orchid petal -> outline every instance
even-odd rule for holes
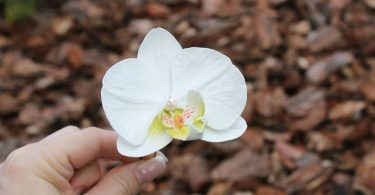
[[[237,138],[243,134],[247,128],[247,125],[245,121],[242,117],[239,117],[234,124],[227,129],[225,130],[216,130],[209,127],[206,127],[206,128],[203,133],[203,137],[201,139],[208,142],[218,142],[229,141]]]
[[[177,53],[182,50],[182,47],[174,37],[174,36],[164,29],[159,27],[160,28],[155,28],[150,31],[145,37],[143,41],[140,46],[137,57],[139,59],[152,62],[159,61],[163,61],[163,59],[168,59],[166,58],[172,57]],[[159,68],[161,67],[156,67]]]
[[[154,28],[146,35],[139,48],[137,56],[137,60],[142,61],[142,63],[147,64],[147,72],[153,72],[157,78],[153,80],[156,88],[160,88],[163,91],[168,91],[168,93],[164,93],[169,97],[170,96],[171,84],[171,66],[173,65],[170,59],[183,49],[175,38],[166,30],[162,28]],[[147,92],[147,88],[143,90]]]
[[[111,125],[116,132],[130,143],[134,145],[140,145],[145,141],[148,128],[159,111],[163,108],[169,97],[170,91],[169,87],[160,87],[158,78],[163,76],[163,72],[157,72],[149,70],[149,64],[140,61],[136,59],[126,59],[112,66],[106,73],[103,79],[103,87],[101,93],[103,108],[106,115]],[[165,81],[164,86],[170,84]]]
[[[172,98],[182,102],[186,101],[185,95],[191,90],[199,92],[203,98],[205,106],[205,112],[204,117],[207,121],[207,125],[214,129],[221,130],[227,129],[229,127],[236,121],[245,107],[247,96],[246,84],[243,76],[236,66],[234,66],[229,58],[217,51],[205,48],[187,48],[178,53],[174,60],[175,60],[176,65],[171,67],[172,69]]]
[[[159,133],[152,136],[148,136],[146,140],[142,145],[136,146],[130,143],[126,140],[121,137],[118,137],[117,142],[117,148],[120,154],[130,157],[139,157],[146,156],[155,152],[161,149],[167,145],[172,141],[172,139],[168,134],[164,133]]]

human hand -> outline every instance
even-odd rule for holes
[[[158,152],[154,158],[147,160],[142,160],[136,161],[137,159],[124,157],[117,152],[116,145],[116,133],[93,127],[81,130],[76,127],[68,126],[50,135],[41,141],[24,146],[12,152],[0,166],[0,194],[46,194],[50,195],[57,194],[79,194],[83,193],[91,195],[101,194],[114,195],[134,194],[140,191],[142,185],[161,175],[165,171],[167,158],[162,154]],[[115,160],[123,163],[112,169],[107,174],[103,170],[103,166],[100,162],[101,159]]]

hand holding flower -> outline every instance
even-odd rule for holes
[[[65,194],[69,195],[85,193],[92,195],[99,195],[106,194],[111,195],[136,194],[141,188],[141,186],[164,172],[166,168],[166,158],[161,154],[149,160],[136,161],[136,159],[128,158],[121,155],[117,152],[116,145],[117,136],[115,132],[94,128],[89,128],[81,130],[73,126],[69,126],[55,133],[36,143],[27,145],[12,152],[5,161],[4,163],[0,164],[0,194],[12,194],[44,195]],[[110,160],[116,160],[122,163],[109,171],[105,171],[102,161],[103,159]]]

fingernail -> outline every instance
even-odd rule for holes
[[[164,158],[162,159],[166,162],[164,163],[168,162],[168,158],[160,151],[157,151],[155,157],[161,156],[160,157],[162,158]]]
[[[160,152],[157,152],[157,155],[153,158],[143,162],[135,168],[135,174],[138,180],[142,183],[148,182],[159,176],[161,176],[164,172],[166,167],[166,163],[168,160],[164,154]]]

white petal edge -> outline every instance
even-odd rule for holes
[[[131,59],[126,59],[112,66],[106,73],[103,79],[103,87],[101,93],[102,105],[107,118],[113,129],[133,145],[141,145],[145,140],[147,135],[148,129],[157,113],[163,108],[169,96],[170,92],[169,83],[162,85],[167,87],[161,87],[159,77],[168,77],[168,74],[164,74],[159,72],[151,71],[147,63],[143,63],[135,59],[129,58]]]
[[[167,145],[172,141],[172,138],[167,134],[163,132],[152,136],[147,138],[145,142],[141,145],[137,146],[132,145],[120,136],[118,137],[117,142],[117,148],[120,154],[130,157],[141,157],[146,156],[155,152],[163,148]]]
[[[173,35],[166,30],[162,28],[158,27],[153,29],[147,34],[142,42],[138,51],[137,58],[140,59],[149,61],[153,62],[156,60],[166,58],[173,56],[177,53],[182,50],[182,48],[178,41],[177,41]]]
[[[237,67],[233,65],[230,59],[220,52],[206,48],[194,48],[187,48],[178,53],[174,60],[176,65],[171,67],[172,69],[172,98],[180,100],[184,100],[184,98],[190,89],[198,92],[202,95],[205,105],[205,114],[204,116],[207,121],[207,125],[214,129],[221,130],[225,130],[232,124],[235,122],[242,112],[245,106],[247,98],[247,92],[245,79]]]
[[[182,50],[182,48],[178,41],[175,39],[173,35],[166,30],[162,28],[158,27],[153,29],[149,31],[140,45],[137,56],[137,60],[147,65],[148,69],[147,71],[151,72],[160,73],[161,76],[156,79],[155,82],[157,84],[158,88],[162,88],[164,91],[167,90],[171,91],[171,67],[173,65],[170,59],[174,57],[176,54]],[[170,97],[170,93],[168,93],[168,97]]]
[[[246,121],[241,117],[239,117],[234,124],[227,129],[223,130],[218,130],[220,131],[207,127],[204,131],[203,136],[201,139],[208,142],[220,142],[229,141],[235,139],[239,137],[246,131],[247,127]]]

